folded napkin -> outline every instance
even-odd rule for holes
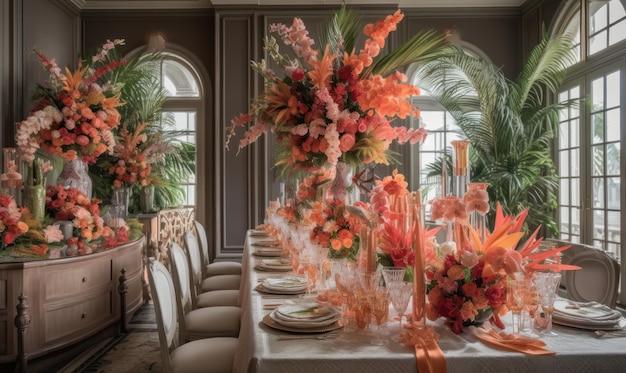
[[[545,348],[546,344],[539,340],[524,337],[512,334],[500,333],[490,328],[484,327],[482,328],[477,328],[474,333],[475,337],[484,343],[492,346],[501,348],[512,351],[520,352],[531,355],[553,355],[556,353]]]

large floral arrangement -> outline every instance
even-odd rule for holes
[[[68,68],[63,72],[54,59],[50,59],[40,52],[36,52],[44,68],[50,72],[49,86],[38,86],[35,107],[27,119],[19,123],[16,135],[16,143],[25,161],[32,161],[38,149],[60,156],[68,162],[79,157],[85,162],[94,163],[99,156],[105,153],[112,153],[115,145],[114,135],[111,130],[118,126],[121,119],[117,109],[121,104],[118,87],[102,80],[107,74],[125,64],[125,60],[112,60],[108,58],[109,52],[117,46],[123,44],[124,40],[116,40],[105,43],[96,55],[89,61],[79,61],[77,69],[73,72]]]
[[[447,323],[456,334],[462,332],[464,326],[473,324],[486,315],[488,319],[499,327],[505,328],[500,317],[509,311],[506,305],[506,282],[508,277],[514,278],[522,274],[538,270],[575,270],[581,267],[563,264],[541,264],[544,259],[569,248],[569,245],[542,252],[536,251],[543,239],[537,237],[539,228],[532,233],[524,243],[520,245],[520,241],[525,234],[523,228],[528,209],[515,216],[504,215],[501,205],[497,204],[494,228],[483,239],[469,223],[464,225],[469,237],[464,245],[455,246],[443,245],[427,251],[425,256],[427,263],[426,273],[428,298],[429,302],[426,306],[427,315],[431,321],[443,316]],[[468,199],[479,201],[482,197],[473,196]]]
[[[74,188],[70,188],[66,189],[62,186],[48,186],[46,190],[46,206],[50,216],[59,221],[72,221],[73,229],[73,236],[67,240],[68,247],[76,247],[78,255],[89,253],[93,249],[88,243],[95,241],[101,238],[113,236],[114,232],[108,227],[104,225],[104,221],[100,215],[99,205],[101,201],[97,199],[89,199],[81,192]]]
[[[153,163],[155,156],[164,157],[165,151],[164,146],[146,146],[148,143],[148,136],[144,131],[149,124],[147,123],[141,123],[133,130],[129,130],[125,124],[119,131],[119,140],[114,149],[114,155],[117,159],[108,169],[109,174],[114,176],[113,186],[118,188],[123,186],[137,183],[143,186],[150,184],[151,163]]]
[[[307,169],[337,165],[340,160],[349,164],[389,163],[388,148],[393,141],[417,143],[424,140],[426,130],[392,126],[390,120],[419,114],[406,98],[419,94],[419,88],[406,83],[407,77],[395,69],[434,53],[444,45],[444,38],[431,32],[419,34],[386,56],[381,56],[380,52],[385,46],[385,39],[404,17],[400,10],[373,24],[366,25],[363,32],[367,38],[362,49],[356,53],[355,46],[358,18],[342,6],[329,27],[328,41],[322,50],[314,49],[314,40],[310,38],[301,19],[295,18],[291,26],[276,24],[270,25],[270,32],[276,34],[295,54],[295,59],[280,53],[278,42],[272,35],[265,39],[265,49],[282,70],[284,77],[280,78],[270,69],[264,60],[251,66],[266,79],[265,93],[253,102],[250,112],[242,114],[233,119],[227,131],[226,148],[239,127],[245,127],[246,131],[239,143],[240,149],[254,142],[263,134],[270,131],[276,134],[278,142],[277,165],[288,169],[293,168]]]

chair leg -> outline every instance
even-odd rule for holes
[[[126,284],[127,280],[126,275],[125,277],[126,269],[122,267],[121,271],[121,275],[119,279],[118,291],[120,296],[120,334],[127,334],[126,313],[126,296],[128,292],[128,288]]]

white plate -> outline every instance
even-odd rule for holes
[[[278,316],[277,315],[277,310],[273,310],[269,315],[272,320],[281,325],[293,328],[304,329],[326,327],[335,324],[340,318],[339,314],[334,316],[333,317],[318,321],[316,320],[313,321],[305,319],[297,320],[285,320]]]
[[[585,323],[573,322],[569,320],[554,318],[553,316],[553,323],[556,324],[571,327],[589,330],[595,330],[612,331],[621,330],[626,327],[626,319],[621,319],[614,323],[610,324],[604,323],[605,324],[599,323],[589,322]]]
[[[557,299],[554,303],[554,313],[563,319],[568,318],[599,321],[616,320],[621,318],[621,312],[611,309],[606,306],[596,303],[578,303],[563,299]]]
[[[318,302],[300,302],[298,303],[292,303],[283,305],[277,308],[276,310],[283,319],[297,319],[301,320],[324,319],[328,317],[328,315],[333,315],[338,312],[332,307],[320,305]]]
[[[263,284],[266,289],[275,290],[287,290],[306,289],[308,283],[306,279],[302,277],[294,276],[283,276],[285,277],[268,278],[263,281]]]

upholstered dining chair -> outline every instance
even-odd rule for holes
[[[241,263],[233,261],[228,261],[210,262],[208,242],[205,228],[197,219],[194,223],[196,231],[197,238],[199,242],[203,265],[202,270],[202,274],[203,278],[218,275],[242,275],[242,267]]]
[[[181,343],[203,338],[216,337],[238,337],[240,325],[241,309],[235,306],[216,306],[192,309],[191,290],[189,278],[189,268],[186,255],[183,249],[177,244],[173,243],[170,249],[170,257],[172,264],[172,273],[177,295],[176,300],[179,316],[179,337]]]
[[[154,258],[149,258],[148,278],[155,311],[160,346],[162,365],[162,371],[166,373],[194,373],[198,372],[217,373],[224,373],[231,372],[233,368],[234,357],[239,339],[231,337],[220,337],[201,339],[181,344],[180,345],[176,337],[177,327],[177,307],[175,299],[177,298],[172,277],[167,268]]]
[[[241,274],[221,274],[208,277],[203,276],[202,267],[202,254],[198,243],[198,239],[190,232],[186,232],[184,235],[185,243],[188,248],[191,246],[191,250],[195,250],[198,254],[193,257],[197,257],[197,264],[198,268],[194,268],[194,276],[197,277],[195,282],[200,284],[200,292],[205,292],[219,290],[234,290],[239,289],[241,281]]]
[[[565,285],[568,299],[576,301],[596,301],[615,309],[618,293],[620,269],[620,264],[616,259],[605,252],[595,248],[582,251],[572,257],[568,264],[580,266],[581,270],[569,271],[565,279]]]
[[[229,277],[227,277],[225,282],[227,289],[220,289],[202,292],[202,285],[203,280],[202,275],[202,264],[200,250],[198,246],[198,242],[192,232],[185,232],[184,237],[185,245],[187,249],[187,255],[189,263],[190,272],[192,307],[197,308],[216,306],[237,306],[239,298],[239,289],[228,289],[235,285],[230,285],[234,280]],[[219,284],[215,283],[213,287],[217,288]],[[240,282],[240,275],[232,275],[238,277]],[[220,278],[226,275],[219,275]]]

